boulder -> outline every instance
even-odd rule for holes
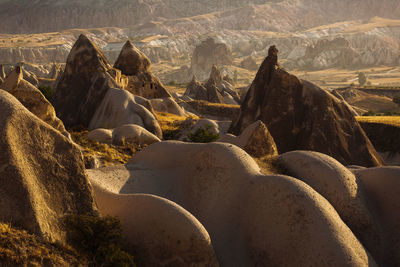
[[[353,170],[353,171],[361,183],[368,197],[370,209],[372,210],[378,223],[378,227],[382,241],[382,253],[381,258],[382,262],[382,266],[400,266],[400,200],[400,167],[379,167],[377,168],[363,169]]]
[[[127,124],[135,124],[143,127],[160,138],[162,138],[162,132],[159,124],[156,118],[150,111],[140,104],[136,103],[135,98],[131,93],[125,90],[113,88],[110,88],[100,104],[89,125],[89,129],[91,130],[99,128],[107,128],[112,129]]]
[[[258,120],[263,121],[274,138],[280,153],[296,150],[310,150],[320,152],[332,156],[343,164],[347,165],[378,166],[383,164],[383,160],[375,149],[346,104],[326,91],[307,81],[301,81],[278,66],[278,51],[273,45],[269,50],[269,54],[262,64],[241,106],[240,112],[231,125],[229,132],[238,136],[248,126]]]
[[[56,110],[58,116],[64,123],[68,127],[80,125],[84,127],[88,127],[91,120],[98,107],[106,94],[109,88],[119,88],[118,79],[112,76],[111,66],[108,61],[98,47],[93,43],[84,35],[80,35],[73,47],[68,57],[65,69],[61,76],[54,94],[52,102]]]
[[[172,97],[167,97],[169,98],[157,99],[151,99],[149,100],[152,106],[156,112],[164,112],[184,117],[186,114],[184,110],[178,105]]]
[[[227,134],[218,139],[217,142],[230,143],[235,145],[241,148],[245,151],[252,156],[258,158],[265,157],[278,156],[278,151],[275,142],[264,123],[260,121],[256,121],[256,122],[247,127],[241,135],[237,137],[231,134]]]
[[[177,204],[166,199],[152,195],[140,194],[115,194],[93,183],[96,199],[99,206],[99,211],[104,215],[116,216],[120,219],[125,236],[128,241],[134,248],[135,263],[141,266],[162,266],[167,262],[171,266],[218,266],[215,254],[209,235],[206,230],[196,218]]]
[[[126,143],[133,143],[137,144],[141,146],[148,145],[158,142],[162,142],[159,138],[142,127],[137,125],[131,124],[123,125],[117,128],[112,131],[112,143],[116,145],[120,145]]]
[[[213,38],[209,38],[202,42],[195,48],[191,60],[191,69],[192,73],[198,77],[202,81],[206,80],[209,75],[210,75],[210,71],[213,65],[219,65],[217,66],[226,65],[232,65],[233,61],[232,50],[224,43],[216,43]]]
[[[10,93],[15,97],[31,112],[39,118],[53,127],[60,132],[66,136],[69,136],[68,132],[65,129],[63,124],[61,120],[56,117],[56,113],[53,107],[39,90],[31,84],[23,79],[22,68],[17,66],[10,72],[7,78],[0,88]]]
[[[90,180],[104,188],[118,194],[151,194],[165,198],[176,203],[192,214],[202,223],[209,234],[219,262],[220,266],[353,266],[376,266],[375,262],[351,231],[343,222],[332,206],[321,196],[305,183],[290,177],[277,175],[269,176],[262,175],[258,166],[248,154],[236,146],[218,143],[204,144],[194,144],[178,142],[160,142],[152,145],[137,153],[127,166],[98,170],[88,170]]]
[[[287,174],[303,181],[328,200],[338,213],[343,220],[373,256],[376,260],[380,259],[382,244],[381,238],[378,233],[378,228],[375,223],[375,214],[370,212],[367,205],[369,199],[355,175],[336,160],[326,155],[320,153],[308,151],[294,151],[280,155],[279,160],[281,165]]]
[[[121,71],[123,75],[127,76],[128,80],[126,89],[132,93],[132,94],[141,96],[147,98],[157,98],[172,97],[158,78],[153,75],[150,70],[150,60],[141,52],[128,40],[123,47],[113,67]]]
[[[63,226],[63,217],[68,214],[97,214],[97,209],[93,198],[92,189],[84,173],[84,165],[81,153],[78,147],[57,131],[28,111],[17,99],[7,92],[0,90],[0,145],[0,221],[6,222],[52,241],[65,242],[65,232]]]
[[[113,130],[101,128],[96,129],[91,131],[87,134],[87,138],[92,141],[101,143],[110,144],[112,143],[112,140]]]

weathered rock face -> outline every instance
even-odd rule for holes
[[[4,65],[2,64],[0,64],[0,78],[4,80],[6,77],[5,70],[4,69]]]
[[[166,199],[152,195],[140,194],[117,194],[105,189],[101,186],[94,183],[94,187],[96,198],[100,212],[104,215],[117,216],[121,221],[125,236],[131,245],[135,246],[135,263],[143,267],[161,266],[168,262],[175,266],[204,266],[215,267],[219,266],[211,242],[209,235],[203,225],[190,213],[175,203]]]
[[[208,97],[207,90],[197,79],[194,75],[192,80],[188,85],[184,94],[184,95],[196,100],[203,100],[208,101]]]
[[[400,203],[399,199],[400,177],[400,167],[379,167],[377,168],[354,170],[355,174],[371,200],[371,210],[373,211],[378,225],[379,233],[382,239],[381,262],[381,266],[400,266],[400,229],[399,225],[400,219]]]
[[[192,80],[188,85],[184,95],[190,97],[195,100],[205,100],[213,103],[230,104],[237,105],[240,100],[238,93],[234,90],[232,85],[225,79],[223,78],[222,74],[216,65],[213,65],[211,70],[210,77],[204,85],[199,82],[194,75]]]
[[[259,66],[258,65],[253,57],[249,56],[250,57],[247,57],[241,61],[240,66],[245,69],[252,70],[257,70]]]
[[[68,127],[79,125],[87,127],[97,108],[100,104],[109,88],[114,87],[118,87],[118,81],[112,76],[111,67],[108,61],[96,45],[91,42],[86,36],[80,35],[73,47],[68,57],[64,73],[61,76],[56,88],[52,103],[56,109],[57,115],[64,123]]]
[[[209,102],[219,103],[234,104],[238,104],[240,100],[238,93],[234,90],[232,85],[227,81],[223,77],[221,72],[216,65],[213,65],[211,71],[210,76],[208,80],[205,85],[205,87],[209,94]],[[223,102],[215,102],[220,100],[221,97],[223,98]],[[212,97],[217,93],[218,97]],[[217,92],[213,93],[216,87]],[[222,95],[220,98],[219,94]]]
[[[226,44],[220,43],[215,43],[214,38],[209,38],[203,42],[195,48],[191,61],[191,67],[192,73],[198,77],[201,81],[205,80],[209,76],[211,68],[215,65],[232,65],[233,61],[232,53],[230,48]]]
[[[274,140],[264,123],[260,121],[256,121],[244,130],[240,136],[234,136],[230,134],[227,134],[221,137],[217,142],[230,143],[238,146],[244,150],[250,155],[257,158],[277,156],[278,154],[278,150]]]
[[[110,88],[100,104],[89,124],[89,129],[91,130],[99,128],[116,128],[126,124],[135,124],[143,127],[150,132],[156,135],[157,137],[162,138],[162,132],[159,123],[153,114],[146,108],[140,104],[137,103],[134,96],[129,92],[125,90],[114,88]]]
[[[114,67],[120,70],[125,75],[130,76],[134,76],[141,72],[146,72],[150,71],[150,65],[151,63],[148,57],[139,50],[128,40],[123,47],[118,58],[115,63]]]
[[[262,64],[246,96],[239,115],[233,122],[230,129],[231,133],[238,135],[249,125],[257,120],[263,121],[266,125],[274,138],[280,153],[296,150],[311,150],[328,154],[344,164],[368,166],[377,166],[383,164],[383,160],[376,151],[346,104],[336,98],[326,91],[306,81],[302,81],[277,66],[278,52],[274,46],[269,49],[269,54]]]
[[[328,201],[303,182],[293,178],[279,175],[267,176],[261,174],[258,166],[250,156],[238,147],[227,144],[216,143],[206,144],[193,144],[177,142],[160,142],[152,145],[141,151],[125,166],[99,170],[90,170],[88,174],[92,182],[122,197],[128,194],[151,194],[165,198],[178,204],[192,214],[202,223],[209,234],[219,262],[220,266],[323,266],[353,266],[376,265],[374,260],[364,248],[348,227],[344,223]]]
[[[375,214],[369,210],[368,204],[370,200],[363,188],[359,186],[360,182],[348,169],[332,158],[326,155],[320,153],[308,151],[294,151],[280,155],[279,159],[281,166],[285,169],[287,174],[303,181],[328,200],[338,213],[342,219],[350,228],[377,261],[381,259],[383,255],[382,237],[378,232],[379,228],[373,215]]]
[[[39,90],[31,84],[23,79],[22,68],[17,66],[14,70],[10,72],[7,78],[0,88],[10,93],[15,97],[31,112],[39,118],[50,125],[54,128],[62,133],[67,136],[69,135],[66,131],[63,124],[61,120],[56,117],[55,111],[53,107]]]
[[[80,150],[66,138],[35,116],[19,103],[17,99],[7,92],[0,90],[0,111],[1,115],[0,122],[0,184],[0,221],[7,222],[54,241],[65,241],[65,234],[62,226],[63,216],[70,214],[97,214],[96,207],[93,197],[91,188],[84,173],[84,166]]]
[[[119,56],[114,65],[115,68],[121,70],[122,74],[128,76],[128,81],[127,90],[136,95],[142,96],[148,98],[156,98],[171,97],[158,78],[153,75],[150,71],[150,61],[146,55],[141,52],[128,40],[123,47]]]
[[[307,46],[306,48],[304,57],[300,58],[293,62],[291,67],[298,68],[315,70],[316,69],[323,69],[335,67],[338,68],[350,68],[361,67],[363,64],[362,56],[356,50],[352,48],[350,42],[344,38],[340,37],[332,40],[327,39],[323,39],[318,41],[314,44]]]

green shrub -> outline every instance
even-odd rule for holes
[[[210,132],[211,126],[207,126],[206,128],[201,128],[197,129],[194,133],[189,133],[188,136],[188,141],[198,143],[208,143],[213,142],[219,139],[219,134],[214,134],[211,130]]]
[[[53,91],[51,87],[49,86],[39,86],[38,88],[42,93],[48,101],[51,101],[51,99],[53,95]]]
[[[65,224],[67,232],[67,239],[69,244],[75,249],[89,258],[90,266],[116,266],[120,267],[131,266],[136,266],[131,255],[123,250],[124,240],[122,234],[122,230],[120,222],[117,218],[109,216],[105,217],[98,217],[83,215],[74,215],[65,217]]]

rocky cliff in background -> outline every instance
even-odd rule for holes
[[[345,20],[349,18],[356,19],[368,19],[374,16],[396,18],[400,11],[400,3],[395,0],[385,0],[381,1],[371,0],[343,0],[329,1],[325,0],[316,2],[312,0],[261,0],[233,1],[229,0],[219,1],[202,0],[198,1],[160,0],[143,0],[139,1],[119,0],[104,1],[88,0],[81,1],[75,0],[61,0],[57,1],[43,0],[36,1],[20,0],[15,1],[3,0],[0,3],[0,15],[2,19],[2,26],[0,31],[4,33],[50,32],[74,28],[89,28],[110,26],[121,27],[126,27],[139,24],[150,25],[155,21],[179,19],[217,12],[209,15],[217,17],[216,22],[210,21],[202,26],[207,27],[213,24],[234,30],[258,30],[281,31],[294,31]],[[200,21],[205,19],[200,17],[195,19]],[[252,18],[252,22],[247,22],[248,18]]]
[[[354,68],[373,67],[382,65],[395,66],[400,65],[400,20],[393,20],[398,17],[400,4],[396,1],[388,0],[382,3],[377,1],[320,1],[316,3],[308,0],[282,1],[274,3],[263,1],[220,1],[216,2],[190,1],[179,4],[179,0],[130,2],[122,1],[115,2],[89,1],[58,1],[56,6],[52,1],[39,1],[27,3],[23,0],[11,2],[2,0],[0,4],[0,14],[3,20],[0,32],[41,32],[74,27],[95,27],[115,25],[120,27],[95,28],[84,30],[67,30],[43,34],[0,34],[0,64],[15,64],[22,61],[38,64],[47,64],[51,62],[64,62],[77,37],[81,34],[88,36],[112,62],[116,60],[124,43],[129,39],[155,64],[167,62],[172,69],[153,70],[165,82],[175,81],[179,83],[189,82],[193,73],[201,80],[208,77],[211,64],[220,64],[206,59],[207,67],[203,67],[195,47],[202,47],[202,42],[211,37],[227,51],[231,51],[234,58],[242,60],[251,56],[260,61],[267,53],[269,45],[275,44],[280,47],[280,52],[284,67],[290,69],[316,70],[330,68]],[[43,22],[40,14],[51,9],[50,15],[43,16],[49,21]],[[202,77],[198,70],[209,69]],[[237,67],[243,67],[241,63],[233,61]]]

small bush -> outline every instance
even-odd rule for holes
[[[214,142],[220,138],[219,134],[214,134],[211,130],[210,132],[211,126],[207,126],[206,128],[201,128],[197,129],[194,133],[189,133],[188,135],[188,139],[190,142],[201,143],[207,143]]]
[[[84,215],[75,215],[65,217],[65,224],[67,231],[67,239],[71,246],[81,253],[87,255],[91,263],[90,266],[119,266],[123,267],[128,266],[136,266],[131,255],[124,251],[122,247],[124,243],[120,221],[116,218],[108,216],[103,218]]]
[[[53,95],[53,91],[51,87],[49,86],[39,86],[38,88],[42,93],[48,101],[51,101],[51,99]]]

